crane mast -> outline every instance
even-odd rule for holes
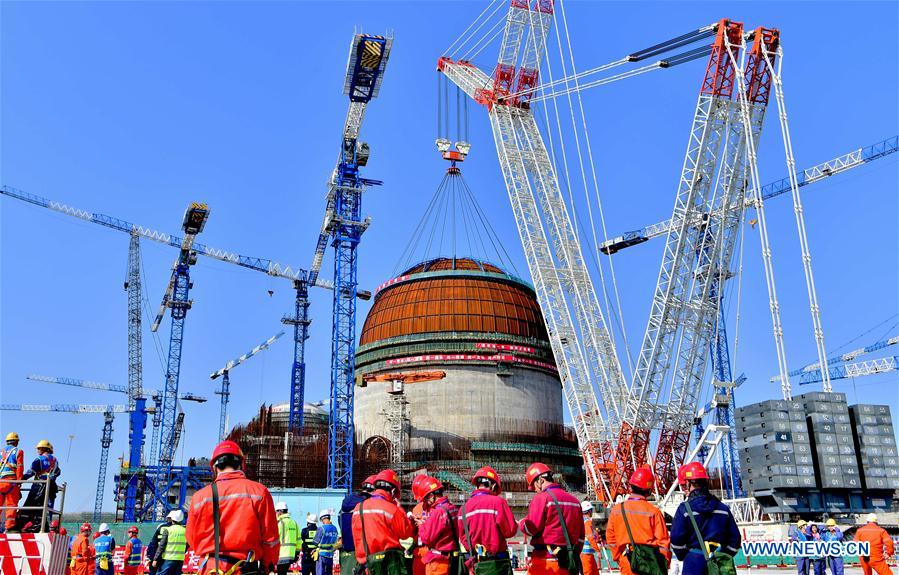
[[[612,433],[618,420],[617,397],[626,384],[589,275],[585,266],[582,250],[560,191],[558,179],[529,105],[530,93],[511,95],[538,85],[539,65],[553,13],[552,1],[537,0],[532,8],[527,0],[511,0],[497,64],[492,79],[468,61],[440,57],[437,68],[477,102],[487,107],[501,168],[531,275],[548,330],[565,397],[585,460],[589,485],[600,498],[607,498],[607,461]],[[597,401],[594,385],[602,392],[603,404]],[[522,54],[522,45],[529,22],[530,29]],[[517,76],[515,70],[520,55],[521,63]]]

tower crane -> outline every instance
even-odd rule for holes
[[[162,402],[162,394],[155,390],[150,394],[155,406],[146,409],[146,398],[139,396],[134,399],[134,406],[128,406],[131,414],[129,420],[129,451],[131,455],[140,452],[145,441],[145,431],[147,414],[152,414],[153,426],[158,427],[160,407]],[[52,377],[33,374],[28,374],[25,379],[40,382],[65,385],[102,391],[126,394],[131,398],[132,387],[119,385],[64,377]],[[112,422],[108,421],[108,430],[104,427],[101,457],[100,477],[98,477],[97,492],[95,503],[95,514],[99,516],[105,487],[106,465],[108,458],[108,449],[111,444]],[[129,483],[125,496],[124,521],[136,521],[137,485]],[[190,393],[179,394],[179,400],[204,403],[207,398]],[[141,466],[139,461],[133,465],[129,456],[128,467],[133,469]]]
[[[98,470],[97,487],[92,521],[97,522],[101,516],[108,461],[109,448],[112,442],[113,422],[115,413],[131,413],[133,419],[145,421],[146,413],[144,406],[145,400],[138,398],[135,402],[134,408],[124,405],[86,405],[64,404],[0,404],[0,410],[9,411],[32,412],[98,413],[102,413],[104,417],[104,424],[101,437],[101,452]]]
[[[294,313],[285,315],[281,322],[294,327],[294,357],[291,371],[290,428],[295,431],[301,430],[305,371],[304,350],[310,322],[308,315],[308,288],[310,284],[306,270],[284,265],[268,259],[241,255],[209,246],[193,241],[190,247],[192,253],[291,281],[296,292]],[[118,218],[73,207],[8,186],[1,186],[0,194],[47,209],[135,236],[181,249],[184,242],[182,237],[153,230]],[[129,249],[129,280],[127,285],[129,301],[129,386],[135,379],[132,374],[139,364],[140,343],[139,338],[139,323],[133,320],[140,315],[139,253],[136,241],[132,239]],[[312,285],[326,289],[333,289],[333,283],[317,277]],[[366,300],[371,298],[371,291],[356,289],[356,297]],[[151,445],[151,456],[158,450],[158,441],[152,441]],[[151,463],[156,463],[156,457],[150,456]]]
[[[362,193],[367,187],[383,183],[361,177],[358,169],[366,165],[369,157],[369,145],[357,139],[368,103],[378,95],[392,46],[392,38],[359,33],[352,38],[344,86],[344,94],[349,96],[350,102],[342,134],[337,165],[330,180],[325,213],[309,273],[308,286],[320,285],[319,274],[328,241],[334,247],[334,280],[331,375],[330,422],[328,459],[328,487],[338,489],[349,489],[352,483],[354,439],[354,382],[357,281],[357,249],[362,234],[369,225],[369,219],[362,220],[361,207]],[[298,406],[298,417],[302,417],[302,401]],[[301,398],[302,388],[293,387]],[[296,394],[292,391],[292,402]]]
[[[899,370],[899,355],[848,363],[840,363],[829,365],[827,371],[831,380],[860,377],[890,372]],[[821,368],[801,373],[798,380],[798,385],[806,385],[824,381]]]
[[[239,357],[230,361],[221,369],[211,374],[210,377],[213,380],[221,376],[222,377],[221,390],[216,392],[221,398],[220,418],[218,439],[220,443],[224,438],[227,416],[227,407],[229,402],[230,390],[230,370],[260,352],[266,349],[279,338],[284,335],[283,331],[276,334]]]

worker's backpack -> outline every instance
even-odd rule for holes
[[[630,542],[630,551],[626,554],[632,573],[639,575],[665,575],[668,571],[667,561],[660,551],[658,547],[646,544],[635,544],[626,514],[624,501],[619,506]],[[714,575],[710,573],[707,575]]]

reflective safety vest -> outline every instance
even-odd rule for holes
[[[104,558],[108,560],[112,558],[114,547],[114,538],[110,535],[102,535],[94,541],[94,546],[96,554],[96,558],[98,562]]]
[[[313,525],[312,526],[308,526],[302,530],[302,550],[304,554],[304,558],[311,559],[311,553],[318,547],[314,540],[317,533],[317,526]]]
[[[299,528],[296,522],[291,518],[289,514],[283,514],[278,519],[278,527],[280,547],[279,555],[279,559],[290,559],[292,562],[296,555],[299,538]]]
[[[319,553],[319,557],[323,557],[328,558],[333,557],[333,553],[339,534],[337,528],[332,524],[323,524],[319,529],[316,535],[316,537]]]
[[[184,561],[187,547],[186,530],[184,526],[179,524],[172,524],[162,529],[167,533],[166,545],[161,558],[165,561]]]
[[[142,552],[143,549],[142,542],[139,538],[134,537],[129,539],[131,546],[131,553],[126,559],[126,564],[129,566],[137,566],[141,564]]]
[[[13,479],[17,474],[17,470],[21,462],[21,451],[18,447],[11,445],[6,445],[0,452],[0,479],[12,477]]]

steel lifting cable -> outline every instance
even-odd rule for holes
[[[799,192],[799,188],[786,109],[782,78],[783,53],[782,46],[777,47],[778,65],[775,69],[765,42],[761,42],[762,51],[766,65],[772,78],[775,97],[778,106],[780,125],[788,170],[793,206],[796,222],[810,308],[819,363],[821,370],[823,388],[825,392],[833,392],[829,372],[826,368],[827,353],[825,348],[823,326],[820,314],[820,307],[818,302],[802,204]]]
[[[500,35],[504,32],[504,21],[501,20],[488,31],[486,35],[469,49],[459,60],[468,61],[472,60],[476,57]],[[478,49],[478,44],[483,42],[481,46]]]
[[[629,372],[633,370],[631,352],[624,324],[623,311],[613,262],[610,257],[609,262],[610,272],[616,304],[617,314],[611,312],[612,307],[608,299],[605,277],[600,261],[596,261],[600,274],[604,296],[606,300],[607,314],[613,318],[616,314],[619,319],[618,327],[624,341]],[[594,194],[600,216],[600,221],[604,240],[608,240],[608,236],[603,207],[599,191],[594,158],[586,120],[582,98],[578,89],[577,97],[587,151],[588,160],[592,175]],[[571,66],[572,70],[576,69],[574,59],[567,22],[567,17],[563,1],[559,0]],[[587,202],[591,225],[594,247],[598,245],[591,204],[585,180],[585,198]],[[560,40],[557,25],[557,42]],[[577,88],[578,82],[575,77],[574,83]],[[574,115],[572,109],[572,122],[574,125]],[[620,364],[617,369],[623,374]],[[563,60],[563,73],[564,71],[564,58]],[[621,361],[616,356],[616,361]],[[627,385],[625,380],[622,384]]]
[[[470,189],[463,177],[460,174],[459,179],[465,193],[474,209],[474,213],[484,228],[488,238],[499,260],[505,265],[509,266],[518,275],[520,275],[513,262],[496,232],[491,225],[489,220]],[[484,247],[482,242],[482,248],[486,252],[486,247]]]
[[[456,39],[444,52],[447,56],[451,57],[467,43],[480,29],[500,8],[504,6],[504,2],[500,0],[492,0],[479,15],[475,19]],[[484,20],[478,27],[469,34],[469,39],[463,40],[466,35],[491,7],[495,2],[497,5],[491,13]],[[452,52],[455,47],[456,51]]]
[[[784,344],[780,308],[777,296],[775,279],[766,219],[757,162],[755,143],[750,130],[745,128],[744,133],[751,181],[754,197],[754,204],[757,211],[760,234],[761,252],[764,268],[770,308],[782,394],[784,399],[791,399],[792,395],[790,382],[787,376],[788,369]],[[745,74],[734,58],[733,51],[734,46],[724,34],[726,51],[734,67],[741,114],[745,126],[751,126],[748,99],[745,92],[746,87]],[[740,48],[745,51],[745,38],[742,38]]]

